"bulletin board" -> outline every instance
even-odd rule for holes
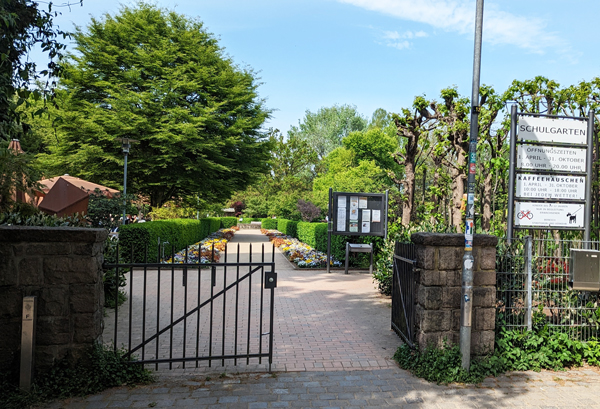
[[[331,234],[351,236],[380,236],[385,237],[387,233],[388,192],[382,193],[334,192],[330,190],[329,210],[330,230]]]

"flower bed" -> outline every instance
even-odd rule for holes
[[[277,230],[273,230],[261,229],[261,233],[267,235],[270,241],[281,250],[288,260],[295,263],[299,268],[318,268],[327,266],[327,255],[314,249],[310,246],[301,242],[297,239],[283,234]],[[332,258],[331,262],[331,266],[337,267],[341,267],[341,262]]]
[[[187,247],[187,263],[207,264],[213,262],[218,262],[221,252],[224,251],[229,240],[233,238],[236,229],[232,228],[225,229],[221,229],[214,233],[213,233],[203,240]],[[174,261],[170,258],[163,263],[170,264],[174,263],[179,264],[185,263],[186,256],[186,251],[185,249],[175,254]]]

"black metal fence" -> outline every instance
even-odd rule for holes
[[[112,269],[116,271],[116,276],[124,275],[126,286],[121,288],[127,298],[122,305],[108,311],[103,339],[113,342],[115,348],[125,348],[128,355],[134,356],[138,363],[153,364],[157,370],[161,367],[173,368],[173,363],[179,362],[184,369],[187,363],[211,367],[214,362],[234,365],[256,359],[261,365],[263,358],[267,358],[270,372],[273,356],[274,291],[277,285],[273,250],[269,261],[265,259],[264,244],[253,262],[252,245],[249,252],[241,252],[238,244],[236,255],[228,256],[226,248],[220,255],[221,262],[196,263],[190,261],[187,254],[197,250],[185,248],[183,258],[170,257],[181,262],[126,262],[104,263],[104,270]],[[127,260],[135,260],[132,254]]]
[[[411,243],[404,243],[396,242],[393,260],[392,306],[392,328],[409,346],[414,347],[415,341],[415,266],[416,262],[415,245]]]

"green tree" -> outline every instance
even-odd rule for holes
[[[296,135],[300,138],[306,140],[321,160],[337,147],[341,146],[343,138],[354,131],[361,131],[367,128],[367,120],[358,113],[356,107],[348,105],[335,105],[331,107],[322,107],[315,114],[307,110],[304,118],[298,127],[292,127],[287,135]]]
[[[258,81],[251,69],[241,69],[226,55],[213,36],[207,32],[201,22],[139,1],[135,7],[123,7],[117,15],[105,14],[101,19],[93,18],[86,31],[78,28],[74,35],[77,53],[70,56],[61,81],[60,101],[65,107],[57,121],[58,143],[49,147],[51,153],[39,157],[44,166],[55,174],[68,173],[113,187],[119,187],[123,172],[123,158],[119,138],[130,138],[140,141],[132,145],[129,158],[128,183],[133,191],[148,196],[152,206],[158,206],[172,198],[198,195],[203,200],[223,201],[234,191],[244,188],[267,170],[269,143],[259,129],[270,114],[257,94]]]
[[[14,154],[8,150],[9,139],[21,139],[28,135],[29,123],[21,108],[33,100],[39,100],[50,94],[55,84],[50,80],[45,83],[37,82],[43,75],[50,79],[60,73],[61,67],[58,63],[65,45],[58,40],[64,39],[69,35],[53,26],[53,19],[58,13],[52,11],[52,2],[48,6],[48,10],[41,9],[37,2],[26,0],[0,0],[0,209],[4,211],[9,210],[13,206],[11,196],[16,190],[27,191],[33,188],[38,177],[31,164],[31,157],[26,154]],[[34,46],[39,46],[49,59],[46,69],[38,71],[35,62],[28,59],[28,53]],[[45,107],[42,106],[31,115],[39,115]]]

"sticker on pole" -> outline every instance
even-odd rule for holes
[[[567,228],[577,229],[584,227],[584,204],[560,203],[516,202],[515,209],[514,225],[517,227],[524,227]]]

